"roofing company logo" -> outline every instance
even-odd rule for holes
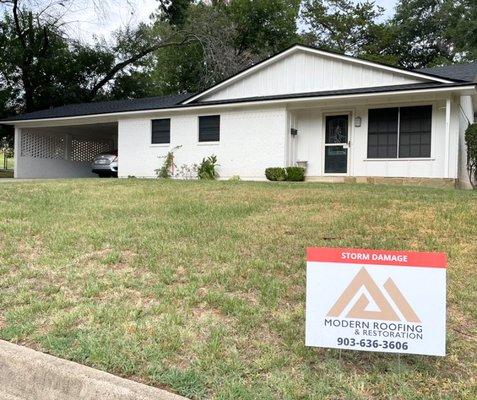
[[[400,319],[394,308],[386,298],[383,293],[371,277],[364,266],[356,275],[329,311],[327,316],[336,317],[340,316],[361,288],[364,287],[372,298],[374,302],[380,311],[371,311],[366,309],[369,304],[369,300],[363,292],[346,315],[347,318],[372,319],[394,321],[399,321]],[[388,278],[383,286],[394,304],[408,323],[420,323],[421,321],[391,278]]]

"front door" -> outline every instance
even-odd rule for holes
[[[348,115],[332,115],[326,116],[325,137],[325,145],[324,170],[325,174],[347,174],[348,170],[348,162],[349,132]]]

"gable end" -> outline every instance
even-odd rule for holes
[[[289,94],[331,90],[349,89],[429,82],[452,83],[453,81],[439,77],[402,69],[335,53],[325,51],[300,45],[296,45],[262,62],[261,62],[186,100],[181,104],[188,104],[193,102],[238,99],[259,96],[284,95]]]

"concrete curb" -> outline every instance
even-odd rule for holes
[[[118,377],[108,373],[55,357],[4,341],[0,341],[0,399],[31,400],[164,400],[188,400],[185,398],[156,388]]]

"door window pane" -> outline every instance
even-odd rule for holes
[[[342,115],[340,116],[326,116],[326,132],[325,139],[327,144],[342,143],[348,143],[348,115]]]
[[[325,173],[347,173],[347,164],[348,150],[341,146],[325,146]]]

